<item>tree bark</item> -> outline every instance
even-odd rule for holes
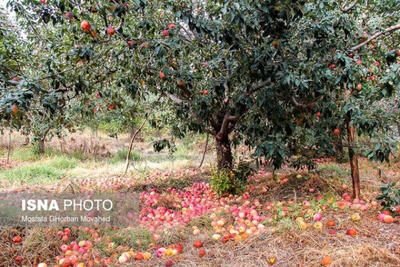
[[[232,170],[233,160],[230,141],[228,136],[227,134],[223,136],[217,135],[216,137],[216,141],[217,159],[218,169],[220,170],[224,169],[231,170],[231,168]]]
[[[353,125],[350,125],[350,118],[347,122],[348,143],[349,159],[351,170],[352,181],[353,187],[353,198],[355,199],[359,199],[361,198],[360,187],[360,178],[359,174],[358,157],[357,153],[355,152],[353,148],[355,137],[355,130]]]
[[[11,145],[11,128],[9,131],[8,141],[8,145],[7,150],[8,148],[7,153],[7,164],[11,163],[10,162]]]
[[[40,138],[38,142],[39,146],[39,154],[42,155],[45,153],[45,138]]]
[[[398,123],[397,126],[398,132],[399,137],[400,135],[400,123]]]
[[[336,158],[339,162],[343,162],[344,160],[344,150],[343,141],[341,137],[340,136],[338,142],[334,144],[335,154],[336,152]]]

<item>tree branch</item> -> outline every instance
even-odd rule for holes
[[[361,43],[349,49],[349,51],[354,51],[359,49],[373,40],[385,34],[390,33],[392,32],[400,29],[400,24],[397,24],[390,27],[389,27],[383,31],[378,32],[368,38],[368,39]]]
[[[230,115],[230,112],[227,112],[224,117],[220,130],[218,134],[221,135],[223,135],[227,133],[228,131],[228,127],[230,122],[235,121],[236,121],[242,116],[234,116]]]
[[[223,84],[223,85],[225,89],[225,97],[223,102],[226,104],[228,103],[230,98],[230,94],[229,89],[228,82],[226,79]]]
[[[358,0],[356,0],[352,3],[347,7],[346,8],[347,2],[348,1],[345,1],[340,10],[344,13],[346,13],[350,11],[355,7],[358,2]]]
[[[312,109],[312,105],[313,105],[319,101],[324,97],[322,96],[320,96],[313,101],[309,103],[306,104],[298,102],[295,97],[296,96],[291,96],[290,100],[293,105],[298,108],[305,109]]]
[[[308,105],[301,103],[300,103],[296,100],[294,96],[292,96],[291,99],[290,99],[294,106],[298,107],[299,108],[304,108],[302,109],[308,108]]]
[[[102,11],[102,15],[106,28],[110,27],[108,25],[108,23],[107,16],[105,10]]]
[[[251,95],[263,87],[271,84],[271,80],[270,78],[265,81],[260,82],[254,85],[250,90],[250,91],[247,92],[246,96],[250,96]]]

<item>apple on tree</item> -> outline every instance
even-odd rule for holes
[[[107,33],[109,36],[113,36],[114,35],[116,31],[115,30],[112,26],[108,27],[107,32]]]
[[[71,12],[67,11],[69,12],[66,12],[65,16],[69,19],[71,20],[75,17],[74,16]]]
[[[83,20],[81,23],[81,25],[80,25],[82,30],[86,32],[87,32],[91,29],[91,25],[87,20]]]
[[[166,77],[164,72],[160,72],[159,75],[160,79],[165,79]]]
[[[169,31],[168,30],[164,30],[163,29],[162,34],[164,37],[168,37],[169,35]]]

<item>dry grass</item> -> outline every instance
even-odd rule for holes
[[[29,228],[31,229],[23,228],[19,229],[8,227],[0,227],[0,265],[5,267],[16,266],[14,259],[18,256],[22,256],[23,259],[22,264],[29,266],[36,266],[38,263],[53,260],[58,253],[58,251],[63,242],[57,235],[57,229],[53,228]],[[24,242],[17,244],[12,243],[12,238],[17,235],[21,236]]]

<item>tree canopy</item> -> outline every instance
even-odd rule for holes
[[[294,166],[310,165],[310,158],[304,151],[312,150],[321,155],[332,155],[336,144],[347,135],[350,158],[362,152],[371,159],[381,160],[388,159],[393,144],[387,134],[393,124],[392,115],[375,104],[383,98],[392,96],[400,86],[399,13],[400,5],[399,1],[319,1],[273,0],[207,1],[142,0],[132,1],[96,1],[62,0],[36,1],[10,0],[7,6],[16,12],[20,28],[26,36],[19,36],[26,44],[29,57],[36,56],[35,67],[27,62],[26,67],[36,70],[25,73],[20,82],[5,81],[1,105],[9,111],[1,116],[9,120],[13,105],[27,106],[32,95],[39,95],[39,100],[48,99],[49,107],[46,111],[53,113],[74,99],[87,107],[95,94],[100,93],[112,99],[130,98],[139,103],[154,95],[161,96],[173,111],[174,118],[170,123],[175,136],[181,137],[190,132],[206,132],[215,137],[219,168],[233,168],[231,144],[239,140],[255,149],[254,156],[271,160],[275,168],[294,159]],[[370,137],[373,145],[361,147],[354,138],[354,133]]]

